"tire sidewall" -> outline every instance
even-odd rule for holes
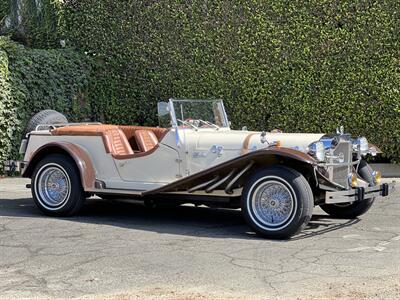
[[[56,216],[68,216],[77,212],[83,204],[84,200],[84,194],[80,180],[79,174],[74,162],[68,156],[57,154],[52,154],[40,161],[36,167],[32,179],[31,190],[34,201],[40,210],[46,214]],[[44,171],[52,166],[60,169],[67,177],[69,181],[69,189],[67,197],[60,206],[54,207],[48,207],[44,201],[41,198],[38,188],[40,176]]]
[[[246,184],[243,190],[241,204],[243,213],[246,220],[253,229],[258,233],[269,238],[288,238],[303,229],[311,218],[313,205],[313,195],[310,187],[303,175],[292,169],[281,166],[276,166],[269,168],[256,171],[255,173]],[[271,180],[281,182],[290,191],[293,201],[293,206],[289,218],[282,224],[275,227],[264,224],[256,216],[252,209],[252,198],[257,189],[261,184]]]

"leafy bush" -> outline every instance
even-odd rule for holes
[[[344,125],[347,131],[360,135],[365,135],[384,150],[386,156],[395,161],[400,161],[399,52],[400,2],[387,0],[379,1],[356,0],[352,1],[322,0],[300,1],[278,0],[265,1],[191,0],[186,1],[74,0],[41,0],[48,5],[48,27],[34,23],[38,31],[28,30],[28,39],[34,47],[58,47],[58,38],[65,37],[67,46],[86,52],[97,63],[87,91],[87,98],[94,102],[92,118],[107,122],[150,125],[158,123],[155,115],[156,101],[171,98],[224,98],[234,128],[247,125],[249,129],[266,129],[279,128],[285,131],[306,132],[332,132],[339,125]]]
[[[9,77],[9,69],[8,71],[9,62],[7,54],[0,47],[0,174],[2,173],[3,167],[3,162],[9,155],[11,148],[12,141],[15,129],[19,124],[18,117],[18,111],[19,106],[12,95]]]
[[[0,3],[0,25],[2,20],[9,12],[10,4],[10,1],[6,0],[2,0]]]
[[[172,97],[187,98],[222,98],[226,100],[229,115],[235,127],[246,125],[253,130],[279,128],[285,131],[331,132],[339,125],[344,125],[349,132],[366,136],[381,147],[388,157],[400,160],[399,67],[399,19],[396,14],[400,9],[398,1],[328,1],[314,0],[305,2],[276,0],[272,1],[176,1],[141,1],[81,0],[68,2],[63,10],[65,31],[69,44],[84,50],[95,57],[101,64],[91,90],[91,98],[96,101],[97,115],[109,122],[155,124],[155,101]]]
[[[61,18],[63,0],[3,0],[0,4],[0,34],[5,34],[10,35],[12,39],[20,42],[25,45],[37,48],[60,48],[61,31],[59,29],[62,20]],[[6,25],[4,16],[8,16]]]
[[[24,128],[29,118],[38,111],[49,108],[57,110],[63,113],[72,121],[82,120],[90,116],[90,104],[87,100],[86,94],[91,72],[91,64],[85,56],[69,49],[61,50],[50,50],[30,49],[11,41],[5,37],[0,37],[0,168],[3,161],[8,158],[17,158],[18,149]]]
[[[24,2],[24,6],[22,10],[23,20],[21,25],[23,33],[22,36],[22,40],[25,45],[31,46],[37,48],[60,48],[60,32],[58,29],[60,22],[61,6],[64,0],[21,0]]]

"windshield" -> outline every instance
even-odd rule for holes
[[[222,100],[178,100],[172,99],[171,102],[173,106],[173,116],[174,120],[178,126],[184,127],[203,128],[214,128],[229,127],[229,126]]]

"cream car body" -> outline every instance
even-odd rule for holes
[[[365,138],[354,139],[342,132],[334,135],[272,132],[260,132],[231,129],[221,100],[171,100],[167,103],[159,103],[159,121],[170,124],[170,128],[105,125],[97,123],[63,124],[39,124],[36,129],[28,134],[22,150],[26,167],[23,176],[32,178],[33,192],[40,206],[40,197],[49,198],[48,208],[54,201],[52,194],[58,195],[56,188],[64,188],[63,183],[69,183],[71,175],[60,166],[60,171],[49,172],[40,177],[40,163],[50,155],[63,155],[73,160],[79,173],[81,187],[87,195],[137,197],[146,201],[150,197],[162,201],[188,202],[233,207],[245,206],[243,193],[252,192],[252,179],[259,170],[278,170],[283,176],[268,175],[262,176],[275,184],[269,192],[280,188],[282,193],[270,201],[282,210],[275,212],[278,219],[283,217],[282,209],[289,215],[299,207],[296,197],[303,193],[312,205],[333,205],[344,203],[352,204],[388,194],[394,185],[380,185],[378,172],[361,176],[357,171],[363,156],[380,152],[376,147],[367,143]],[[290,173],[301,174],[306,190],[296,192],[289,180],[297,181]],[[270,227],[260,226],[259,231],[271,232]],[[51,170],[56,170],[59,163],[50,163]],[[292,199],[278,202],[285,195]],[[52,180],[53,173],[63,179]],[[280,236],[289,236],[286,232]],[[272,232],[280,231],[279,227]],[[287,216],[286,221],[292,220]],[[258,214],[264,213],[261,209]]]

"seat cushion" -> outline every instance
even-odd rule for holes
[[[135,136],[137,144],[140,150],[141,151],[146,152],[152,149],[158,144],[158,140],[154,132],[150,130],[136,130],[135,132]]]

